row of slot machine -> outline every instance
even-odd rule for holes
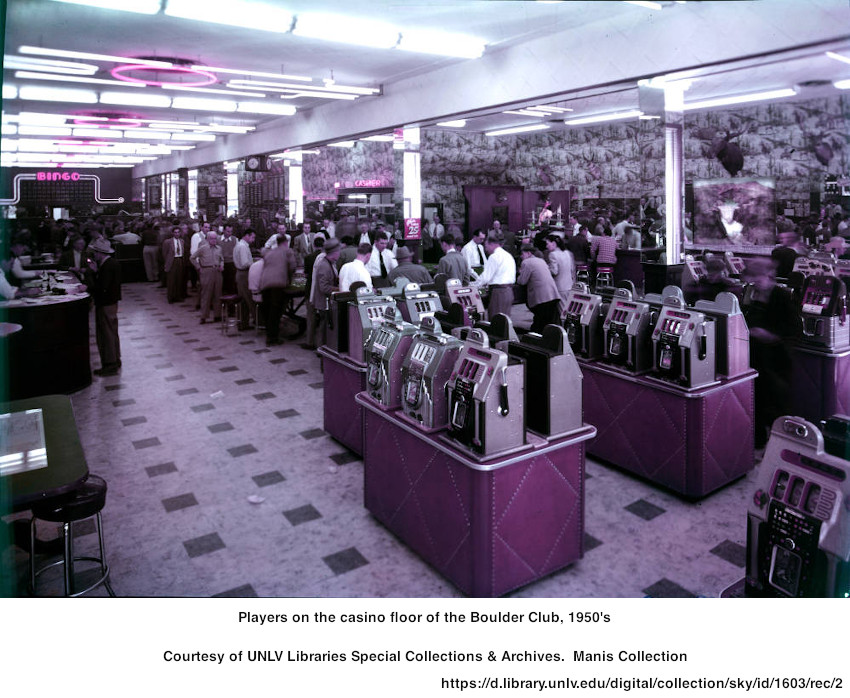
[[[359,289],[352,293],[337,293],[332,298],[327,348],[365,366],[367,396],[384,409],[398,412],[404,420],[426,433],[445,432],[459,449],[483,461],[520,450],[528,443],[528,431],[545,439],[559,438],[582,428],[582,375],[563,327],[549,324],[542,333],[528,333],[519,338],[509,317],[500,314],[487,321],[481,296],[475,287],[463,287],[457,279],[448,279],[443,297],[436,290],[424,291],[415,284],[408,284],[396,294],[394,289]]]

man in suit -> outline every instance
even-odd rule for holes
[[[317,256],[313,269],[313,275],[310,296],[310,302],[316,313],[317,319],[311,333],[308,333],[308,345],[312,348],[326,344],[327,338],[327,320],[330,295],[339,288],[339,276],[336,266],[342,247],[339,239],[331,238],[324,245],[324,251]]]
[[[91,271],[89,291],[94,300],[95,311],[96,339],[102,367],[93,372],[100,376],[112,376],[117,374],[121,367],[121,357],[117,309],[121,296],[120,263],[113,257],[114,250],[105,238],[99,238],[88,247],[93,259],[89,264]]]
[[[173,226],[171,230],[172,236],[163,241],[161,248],[166,279],[167,299],[169,303],[180,302],[186,298],[185,291],[184,268],[183,264],[184,258],[184,242],[182,238],[180,226]]]
[[[299,225],[300,233],[292,240],[291,249],[295,252],[298,266],[303,268],[306,257],[314,252],[314,242],[315,234],[311,232],[311,223],[306,221]]]
[[[549,269],[543,258],[535,255],[536,249],[533,244],[525,243],[521,249],[521,263],[518,284],[527,285],[527,305],[534,316],[530,331],[540,333],[547,324],[559,324],[559,309],[560,293]]]
[[[443,253],[443,256],[440,260],[436,269],[437,273],[445,274],[447,278],[456,278],[460,280],[464,286],[468,285],[471,279],[470,269],[465,256],[456,249],[457,241],[454,235],[448,233],[440,240]]]

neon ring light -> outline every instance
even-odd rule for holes
[[[159,67],[147,65],[138,65],[130,64],[117,66],[111,70],[112,77],[123,81],[157,87],[200,87],[215,83],[219,80],[213,73],[186,67],[174,65],[167,67]],[[135,72],[171,73],[177,75],[190,75],[197,76],[200,80],[190,82],[178,81],[171,81],[149,80],[133,77],[124,73]]]

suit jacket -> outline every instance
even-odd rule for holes
[[[324,254],[320,254],[313,269],[312,287],[310,297],[310,301],[317,310],[325,310],[328,306],[328,300],[331,294],[339,288],[339,274],[334,264],[327,259]]]
[[[560,298],[560,294],[547,264],[543,259],[536,257],[531,257],[522,261],[518,280],[518,284],[527,284],[527,305],[530,309],[542,303]]]
[[[170,271],[175,257],[174,242],[174,238],[170,237],[163,241],[161,248],[164,261],[164,269],[166,272]],[[181,239],[181,243],[183,247],[184,257],[187,246],[185,241]]]

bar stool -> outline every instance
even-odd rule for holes
[[[109,569],[106,563],[101,512],[105,504],[107,489],[107,483],[102,477],[90,474],[85,482],[68,495],[55,498],[33,506],[30,524],[30,592],[36,596],[36,581],[38,576],[51,567],[62,565],[64,573],[64,591],[66,597],[75,597],[83,595],[103,584],[110,596],[116,596],[109,583]],[[63,524],[63,534],[64,552],[63,559],[47,564],[35,570],[36,519]],[[73,523],[96,516],[99,545],[99,557],[83,556],[75,556],[73,552]],[[74,563],[83,561],[97,562],[100,566],[100,577],[86,588],[80,591],[74,591]]]
[[[597,269],[595,287],[596,293],[602,288],[612,287],[614,285],[613,278],[614,266],[607,264],[598,264]]]
[[[590,274],[588,265],[585,263],[576,263],[576,281],[590,285]]]
[[[240,298],[237,294],[221,295],[221,309],[220,313],[221,317],[221,334],[227,334],[228,321],[231,319],[230,312],[233,307],[233,318],[235,319],[237,328],[242,322],[242,314]]]

